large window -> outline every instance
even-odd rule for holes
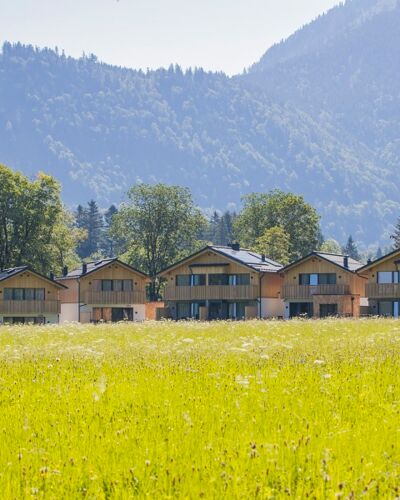
[[[209,285],[229,285],[233,286],[246,285],[250,285],[250,274],[209,274]]]
[[[398,301],[380,301],[378,304],[378,313],[380,316],[393,317],[397,318],[399,317],[400,309],[400,302]]]
[[[299,274],[299,284],[302,285],[316,286],[319,285],[325,285],[327,284],[332,285],[336,284],[336,273],[318,273],[320,274],[314,273],[316,274]]]
[[[177,275],[176,278],[176,286],[205,286],[206,282],[206,275],[204,274],[192,274],[188,275]]]
[[[378,284],[398,284],[400,280],[399,279],[399,272],[395,271],[397,272],[378,272],[377,275],[377,280]]]
[[[4,288],[4,300],[22,300],[41,301],[45,300],[45,288]]]
[[[132,291],[133,287],[133,283],[132,280],[128,280],[116,279],[117,280],[103,279],[105,280],[101,280],[101,291],[113,291],[122,292],[120,291],[128,292]]]

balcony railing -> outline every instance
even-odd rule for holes
[[[82,299],[86,304],[97,305],[121,305],[140,304],[144,304],[146,300],[146,294],[144,290],[136,290],[131,292],[117,291],[88,291],[83,293]]]
[[[383,284],[371,283],[366,285],[366,296],[370,298],[400,298],[400,284]]]
[[[339,284],[334,285],[330,284],[326,284],[324,285],[318,285],[314,286],[308,285],[284,285],[282,289],[282,299],[309,299],[316,295],[350,295],[350,289],[349,285]]]
[[[2,300],[0,303],[0,314],[32,314],[36,315],[51,314],[60,314],[60,301],[50,300],[37,301],[33,300]]]
[[[259,288],[255,285],[226,285],[204,286],[175,286],[167,285],[164,295],[164,299],[169,301],[182,300],[254,300],[258,298],[259,294]]]

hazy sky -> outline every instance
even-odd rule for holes
[[[0,0],[0,15],[1,23],[0,40],[18,41],[40,46],[58,47],[73,56],[80,56],[83,52],[96,54],[101,60],[114,64],[137,68],[154,68],[178,62],[182,67],[199,66],[213,70],[223,70],[231,74],[240,71],[254,62],[274,43],[288,36],[299,27],[340,2],[340,0]]]

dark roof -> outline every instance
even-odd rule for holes
[[[300,259],[286,266],[281,270],[285,271],[314,256],[330,262],[346,271],[354,273],[360,269],[364,265],[362,263],[350,257],[341,254],[337,254],[322,252],[311,252],[311,253]],[[348,260],[348,267],[345,266],[345,260],[346,256]]]
[[[221,255],[252,269],[257,272],[277,272],[282,269],[282,265],[268,258],[263,259],[261,255],[252,251],[240,248],[238,251],[229,246],[224,246],[208,245],[200,250],[169,266],[159,273],[161,275],[178,266],[194,258],[208,250],[212,250]],[[218,265],[214,262],[213,266]],[[218,264],[222,265],[223,263]]]
[[[147,278],[148,276],[144,273],[123,262],[116,258],[109,259],[104,259],[90,262],[86,263],[87,269],[85,273],[83,273],[83,264],[78,268],[71,271],[65,276],[57,277],[57,280],[76,279],[94,272],[112,263],[116,262],[126,267],[140,275]]]
[[[368,263],[358,270],[360,271],[364,271],[369,269],[377,264],[386,260],[397,254],[399,255],[399,260],[400,258],[400,249],[395,249],[395,250],[375,260]]]
[[[37,272],[27,265],[21,266],[3,270],[0,271],[0,282],[15,276],[23,272],[28,271],[58,287],[67,288],[63,285]]]

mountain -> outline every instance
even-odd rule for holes
[[[344,241],[349,233],[366,244],[384,241],[388,230],[400,213],[400,145],[399,94],[400,0],[352,0],[333,9],[270,50],[244,74],[230,78],[222,73],[209,73],[199,69],[183,72],[178,66],[145,72],[102,64],[93,56],[74,59],[56,51],[18,44],[4,44],[0,59],[0,162],[33,175],[39,168],[54,175],[62,182],[65,202],[72,205],[94,197],[101,204],[119,203],[132,183],[161,181],[189,186],[200,206],[206,209],[238,208],[242,194],[279,188],[301,194],[321,212],[324,235]]]

